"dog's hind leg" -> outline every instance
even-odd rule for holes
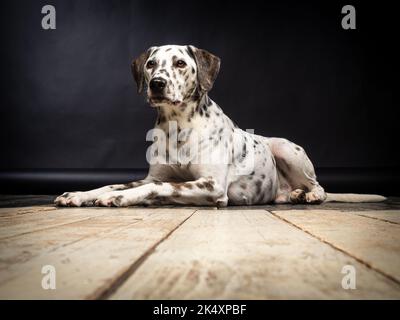
[[[275,202],[280,203],[308,203],[312,204],[321,203],[327,198],[326,194],[323,188],[319,184],[317,180],[314,168],[304,149],[297,145],[285,139],[279,138],[269,138],[268,143],[275,159],[277,168],[280,185]]]

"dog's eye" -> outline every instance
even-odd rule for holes
[[[149,60],[146,65],[147,68],[153,68],[155,65],[155,61],[153,60]]]
[[[176,65],[177,67],[182,68],[186,66],[186,65],[185,61],[181,60],[177,60]]]

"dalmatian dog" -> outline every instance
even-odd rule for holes
[[[158,143],[166,148],[149,148],[148,153],[152,155],[148,174],[144,179],[124,184],[115,184],[84,192],[67,192],[55,199],[55,204],[62,206],[91,206],[168,205],[172,204],[204,206],[251,205],[272,203],[311,204],[319,204],[328,201],[357,202],[371,202],[384,201],[386,197],[375,195],[343,194],[328,194],[318,182],[313,165],[303,148],[283,138],[264,137],[240,129],[234,123],[208,95],[212,88],[220,68],[220,59],[207,51],[191,46],[166,45],[158,47],[152,47],[133,61],[131,68],[139,93],[146,89],[147,99],[150,105],[158,110],[158,115],[153,133],[157,133]],[[182,161],[175,155],[181,152],[192,155]],[[199,155],[207,156],[214,161],[204,161],[195,157]]]

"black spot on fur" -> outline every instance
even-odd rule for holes
[[[121,205],[122,203],[122,201],[124,197],[123,195],[121,195],[117,196],[114,200],[114,203],[117,205]]]
[[[256,192],[258,196],[261,192],[262,181],[261,180],[257,180],[255,183],[256,187]]]
[[[211,191],[215,190],[214,189],[214,183],[211,179],[211,181],[207,181],[203,182],[204,187],[208,190]]]
[[[153,191],[151,192],[150,193],[146,198],[149,199],[155,199],[157,197],[158,193]]]
[[[295,195],[291,194],[290,199],[291,203],[296,204],[306,203],[306,192],[304,190],[300,190],[302,191]]]
[[[187,120],[188,120],[189,123],[193,117],[195,112],[195,108],[193,106]]]
[[[164,115],[160,115],[157,122],[159,124],[166,122],[166,117]]]
[[[174,192],[173,190],[172,197],[177,198],[181,197],[181,194],[177,191],[175,190]]]
[[[289,165],[284,158],[277,158],[276,160],[278,163],[278,167],[279,167],[284,171],[287,173],[288,173],[292,170],[291,169]]]
[[[160,50],[158,48],[154,50],[151,55],[152,56],[158,52]]]
[[[245,142],[242,147],[241,159],[242,161],[245,157],[246,159],[247,151],[247,147]]]
[[[196,185],[198,188],[203,189],[205,188],[203,184],[199,182],[197,182]]]
[[[207,196],[206,199],[207,202],[214,203],[214,199],[210,196]]]

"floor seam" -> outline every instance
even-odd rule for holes
[[[137,259],[131,264],[129,268],[125,271],[113,281],[111,283],[107,288],[99,290],[86,298],[86,299],[90,299],[103,300],[107,299],[118,290],[118,288],[122,286],[127,279],[133,275],[150,256],[154,253],[158,246],[168,239],[173,233],[177,230],[199,210],[194,210],[189,216],[182,221],[174,228],[170,231],[163,237],[159,240]]]
[[[392,281],[398,285],[400,285],[400,281],[394,277],[379,269],[373,266],[369,263],[355,256],[349,252],[341,248],[336,246],[332,243],[327,241],[320,237],[301,227],[282,217],[271,211],[266,210],[266,212],[268,212],[275,217],[280,220],[289,224],[299,230],[306,233],[319,241],[328,245],[334,249],[337,250],[353,259],[360,263],[369,269],[370,269],[378,273],[386,278],[391,281]]]
[[[360,216],[366,218],[372,219],[384,222],[396,225],[399,225],[400,223],[394,222],[386,219],[370,216],[365,215],[354,212],[354,215]],[[353,213],[346,212],[345,213],[351,214]]]
[[[90,217],[86,218],[83,218],[78,220],[65,223],[57,224],[48,227],[35,230],[31,231],[24,232],[17,234],[9,236],[4,237],[0,237],[0,241],[6,240],[10,240],[9,239],[21,236],[28,234],[44,231],[51,229],[76,223],[89,220],[96,217]]]
[[[106,213],[108,214],[103,213],[95,216],[90,216],[85,218],[81,218],[76,220],[64,223],[58,224],[57,224],[39,229],[20,233],[9,236],[4,237],[0,237],[0,241],[7,240],[17,237],[25,235],[43,231],[68,225],[81,222],[93,219],[96,219],[100,217],[117,216],[119,215],[111,214]],[[53,210],[49,210],[47,211],[51,211]]]
[[[27,260],[18,262],[18,266],[20,266],[26,263],[28,263],[35,259],[40,259],[40,258],[64,248],[89,238],[93,236],[97,236],[108,233],[108,232],[113,233],[115,233],[118,229],[118,231],[126,229],[130,226],[131,226],[139,222],[141,220],[137,220],[126,225],[113,229],[109,229],[97,232],[97,233],[85,235],[78,239],[73,240],[70,242],[62,244],[56,247],[46,251],[42,252],[39,253],[30,257]],[[0,281],[0,286],[1,286],[10,281],[11,281],[20,276],[21,275],[17,275],[2,281]],[[93,239],[93,242],[100,240],[98,239]],[[0,271],[4,271],[6,269],[0,269]]]

